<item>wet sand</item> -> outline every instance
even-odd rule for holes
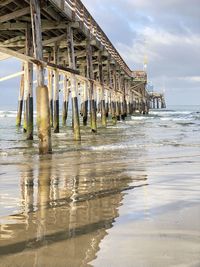
[[[79,145],[69,141],[69,134],[62,133],[54,137],[53,143],[56,150],[53,155],[40,157],[35,152],[36,146],[31,144],[29,150],[25,147],[24,142],[16,143],[15,147],[1,154],[0,163],[0,188],[1,192],[0,225],[0,266],[55,267],[103,266],[108,267],[137,266],[200,266],[200,178],[200,149],[199,134],[200,126],[199,122],[188,125],[180,125],[180,121],[170,121],[160,120],[159,113],[146,118],[133,118],[114,126],[109,126],[106,130],[100,129],[98,135],[91,135],[89,131],[83,134],[83,140]],[[17,153],[24,150],[26,153]]]

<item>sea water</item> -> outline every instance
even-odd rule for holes
[[[106,129],[99,127],[97,134],[91,134],[89,127],[81,128],[82,142],[74,142],[70,123],[57,134],[52,134],[53,154],[48,156],[39,156],[37,135],[35,131],[34,141],[27,141],[22,129],[15,129],[16,110],[0,110],[0,266],[34,266],[62,267],[97,266],[102,267],[143,266],[200,266],[200,106],[195,106],[170,107],[165,110],[152,110],[148,116],[137,115],[129,117],[113,126],[110,120]]]

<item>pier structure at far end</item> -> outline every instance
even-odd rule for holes
[[[149,98],[150,108],[153,109],[157,109],[161,108],[162,109],[166,108],[166,105],[164,93],[154,92],[149,92]]]
[[[22,68],[20,72],[1,78],[0,82],[21,75],[21,84],[19,90],[18,112],[16,125],[20,127],[22,123],[22,112],[24,112],[23,121],[23,128],[28,140],[33,140],[33,121],[34,95],[36,91],[37,121],[37,129],[39,140],[39,150],[41,154],[51,153],[51,135],[59,133],[61,125],[59,118],[59,112],[62,106],[62,123],[64,128],[68,117],[69,105],[72,109],[72,119],[71,123],[75,141],[81,140],[81,132],[80,127],[90,127],[92,132],[97,133],[98,127],[97,112],[101,113],[101,126],[106,127],[109,116],[113,119],[113,123],[137,112],[147,114],[149,110],[149,96],[146,90],[147,76],[146,72],[140,71],[131,71],[111,42],[80,0],[1,0],[0,5],[0,60],[5,60],[11,57],[15,57],[22,62]]]

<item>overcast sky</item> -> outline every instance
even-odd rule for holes
[[[200,0],[110,0],[81,0],[83,2],[128,64],[131,69],[143,69],[143,65],[145,54],[148,59],[148,71],[149,81],[153,83],[155,90],[165,90],[168,104],[200,104]]]
[[[148,59],[148,72],[149,82],[154,85],[154,90],[165,91],[168,105],[183,104],[200,104],[200,0],[122,0],[82,0],[95,19],[115,46],[129,66],[132,70],[143,69],[144,56],[146,55]],[[0,105],[14,104],[20,79],[4,83],[0,82]],[[0,77],[10,73],[14,70],[19,71],[21,66],[12,60],[5,62],[0,62]]]

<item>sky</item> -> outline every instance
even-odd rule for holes
[[[123,58],[132,70],[142,70],[145,57],[148,62],[147,68],[149,84],[153,85],[155,91],[165,91],[167,105],[196,105],[200,104],[200,0],[121,0],[82,0],[82,1],[100,26],[117,49]],[[14,79],[7,82],[0,82],[0,107],[7,105],[13,105],[16,101],[19,85],[19,79]],[[11,59],[6,61],[0,62],[0,77],[21,69],[20,63],[15,60]]]
[[[147,58],[148,63],[147,68],[149,83],[153,85],[155,91],[165,91],[166,98],[169,105],[181,105],[200,104],[200,0],[110,0],[82,0],[82,1],[122,56],[131,69],[135,70],[139,69],[143,69],[144,58]]]

